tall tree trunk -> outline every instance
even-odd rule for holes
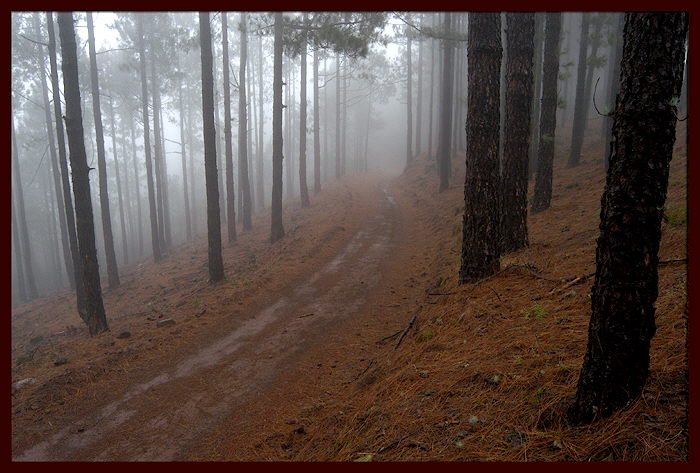
[[[443,54],[444,54],[442,74],[441,99],[439,110],[440,117],[438,133],[438,149],[437,153],[440,182],[439,192],[446,190],[449,186],[449,181],[451,162],[452,109],[453,98],[454,56],[453,52],[454,46],[452,40],[444,40]],[[451,22],[451,14],[449,11],[444,13],[444,29],[448,35],[452,32]]]
[[[115,117],[112,97],[110,96],[109,102],[110,108],[110,119],[112,147],[112,150],[115,167],[115,173],[118,197],[120,222],[122,238],[123,260],[125,265],[129,262],[129,257],[126,225],[125,221],[123,200],[121,182],[117,152],[116,136],[115,129]]]
[[[544,41],[544,13],[538,11],[535,16],[534,59],[533,69],[534,71],[534,80],[533,84],[534,90],[533,95],[531,119],[529,156],[528,175],[530,177],[534,176],[537,164],[537,160],[539,136],[540,122],[539,124],[542,92],[542,76]]]
[[[224,272],[222,254],[218,180],[216,162],[216,137],[214,111],[214,86],[212,52],[211,27],[208,12],[199,12],[200,47],[201,57],[202,97],[204,145],[205,151],[205,168],[208,233],[208,250],[209,280],[213,283],[223,280]]]
[[[247,53],[247,37],[246,14],[241,12],[240,45],[239,86],[239,119],[238,142],[239,174],[239,185],[242,191],[243,217],[242,221],[244,230],[252,230],[252,224],[251,207],[252,207],[248,165],[248,126],[246,100],[246,75]]]
[[[257,170],[256,175],[258,191],[256,195],[258,202],[258,206],[261,210],[265,208],[264,168],[264,94],[264,81],[263,62],[264,58],[263,53],[263,37],[260,35],[258,46],[258,110],[258,128],[259,128],[257,156]]]
[[[51,73],[52,93],[58,148],[58,153],[64,205],[64,213],[70,247],[78,310],[85,310],[85,293],[82,278],[82,268],[76,231],[75,217],[69,180],[68,161],[66,150],[63,120],[62,116],[56,50],[56,42],[52,12],[46,12],[49,41],[48,45]]]
[[[109,288],[117,288],[120,283],[114,248],[109,200],[104,140],[100,104],[98,79],[94,35],[94,30],[91,12],[87,12],[88,39],[90,62],[92,99],[95,130],[97,146],[99,189],[101,215]]]
[[[65,102],[66,102],[65,121],[72,175],[73,190],[75,201],[76,228],[81,262],[82,276],[85,293],[84,307],[78,309],[80,316],[86,324],[91,335],[109,330],[103,304],[95,239],[88,166],[85,152],[77,56],[72,12],[61,12],[57,14],[60,38]]]
[[[534,13],[510,13],[506,15],[507,33],[506,83],[503,158],[502,189],[501,194],[502,204],[501,252],[506,253],[528,246],[527,213],[528,155],[529,149],[533,75],[532,70],[534,47]]]
[[[435,51],[436,49],[435,40],[430,37],[430,49],[431,53],[430,66],[430,81],[429,104],[428,147],[428,159],[433,159],[433,127],[434,105],[435,72],[437,67],[435,63],[436,59]],[[437,14],[433,15],[432,27],[435,28],[437,24]]]
[[[152,245],[154,261],[158,262],[162,259],[156,205],[156,199],[153,178],[153,173],[151,156],[150,135],[148,112],[148,94],[146,72],[145,43],[143,31],[143,14],[136,14],[136,19],[139,42],[139,58],[141,81],[142,118],[144,129],[144,146],[146,169],[146,175],[148,194]]]
[[[271,210],[271,243],[276,242],[285,235],[282,218],[282,202],[283,188],[282,173],[284,157],[282,151],[283,142],[282,133],[282,62],[283,40],[283,17],[281,12],[275,12],[274,17],[274,55],[273,78],[273,161],[273,172]]]
[[[542,104],[540,114],[540,130],[538,150],[537,171],[531,212],[535,213],[549,208],[551,200],[552,188],[552,178],[556,121],[557,99],[557,80],[559,68],[559,54],[558,50],[561,25],[561,12],[546,12],[545,44],[544,49]]]
[[[193,124],[192,113],[193,108],[190,94],[187,95],[187,122],[190,126],[188,127],[189,155],[190,166],[189,166],[191,190],[191,209],[192,213],[191,218],[193,235],[198,235],[198,222],[196,181],[194,172],[195,168],[194,163],[194,131],[192,125]]]
[[[11,211],[12,223],[13,247],[15,258],[15,264],[17,275],[19,298],[21,302],[26,302],[28,299],[24,271],[24,263],[22,247],[19,234],[17,219],[15,213],[15,202],[14,191],[11,187],[10,191],[11,193]]]
[[[228,239],[229,243],[235,242],[237,238],[236,227],[236,218],[235,195],[233,169],[233,156],[232,145],[230,83],[228,41],[227,12],[221,12],[222,30],[223,79],[224,105],[224,124],[226,176],[226,202]],[[240,123],[239,126],[239,162],[241,153],[240,146]],[[239,117],[241,112],[239,98]]]
[[[570,153],[567,165],[569,167],[573,167],[578,165],[580,158],[581,151],[585,126],[585,117],[584,110],[588,106],[585,102],[585,94],[588,40],[588,36],[591,13],[583,12],[582,14],[581,33],[579,48],[579,53],[577,71],[577,81],[573,124]]]
[[[347,148],[346,144],[347,130],[347,85],[348,67],[349,58],[346,57],[342,75],[343,82],[342,85],[342,120],[341,133],[342,137],[341,150],[341,175],[346,175],[346,156]]]
[[[163,201],[163,207],[164,237],[166,248],[169,248],[172,244],[171,222],[169,208],[168,179],[167,156],[165,149],[165,138],[164,123],[160,95],[160,89],[158,89],[158,111],[160,120],[160,129],[162,164],[162,181],[163,187],[162,191]]]
[[[624,48],[619,92],[614,116],[612,153],[601,203],[600,235],[597,241],[595,280],[591,291],[591,315],[587,348],[579,379],[575,402],[568,411],[574,422],[588,422],[598,417],[605,417],[622,407],[641,393],[648,375],[650,343],[655,333],[655,303],[658,293],[658,256],[663,210],[667,192],[669,167],[675,140],[676,106],[673,99],[679,96],[683,77],[685,38],[688,26],[688,12],[664,13],[626,13]]]
[[[182,81],[183,73],[180,67],[180,57],[178,53],[177,59],[178,73],[178,92],[179,114],[180,135],[181,155],[181,162],[183,182],[183,188],[184,208],[186,228],[186,238],[188,242],[192,237],[192,227],[190,211],[190,206],[188,188],[188,182],[185,135],[185,111],[182,93]],[[192,126],[189,122],[188,125]]]
[[[467,138],[466,173],[464,190],[465,206],[463,225],[463,236],[459,277],[460,284],[475,282],[498,271],[500,264],[499,237],[500,232],[499,205],[499,169],[498,148],[499,132],[500,72],[502,55],[501,38],[501,13],[470,13],[468,21],[468,113],[466,127]]]
[[[37,64],[40,78],[48,139],[55,197],[58,209],[59,217],[59,223],[64,261],[69,283],[71,289],[75,289],[75,281],[72,256],[70,250],[65,211],[65,206],[62,192],[58,161],[56,153],[56,148],[54,131],[51,116],[51,111],[46,80],[46,76],[44,72],[45,62],[43,47],[38,47]],[[35,29],[37,38],[41,38],[40,14],[36,11],[33,16]]]
[[[583,126],[582,131],[581,142],[582,144],[586,134],[585,132],[587,127],[589,111],[593,106],[592,94],[593,92],[593,77],[595,70],[599,67],[597,63],[597,55],[602,39],[600,34],[603,22],[602,13],[597,13],[594,19],[594,25],[593,32],[589,40],[591,52],[588,61],[585,81],[584,102],[584,106],[582,112],[582,120]]]
[[[132,195],[130,185],[128,167],[128,158],[126,133],[125,124],[126,119],[123,112],[120,123],[120,130],[122,138],[121,141],[121,152],[124,157],[124,188],[126,196],[125,208],[126,214],[127,228],[128,226],[127,234],[133,253],[133,240],[135,231],[134,226],[132,208]]]
[[[416,124],[416,143],[415,154],[418,155],[421,153],[421,136],[423,131],[422,128],[422,110],[423,88],[423,56],[424,42],[422,38],[419,38],[418,69],[417,101]],[[423,16],[421,13],[421,22],[420,20],[421,28],[423,25]]]
[[[407,63],[406,89],[407,93],[407,126],[406,151],[406,163],[407,165],[411,163],[413,159],[413,152],[412,145],[413,141],[412,105],[413,100],[412,93],[412,75],[411,52],[412,45],[411,34],[407,29],[407,43],[406,47]]]
[[[291,89],[292,85],[291,74],[291,70],[293,66],[291,59],[288,58],[286,62],[287,67],[285,79],[285,84],[286,98],[285,103],[286,107],[284,132],[285,130],[285,140],[283,146],[284,154],[286,157],[284,168],[284,172],[286,195],[286,200],[291,200],[292,194],[292,149],[293,145],[291,120],[292,116],[292,98]]]
[[[608,88],[607,101],[609,109],[607,113],[611,112],[615,105],[615,99],[619,91],[620,79],[620,67],[622,59],[623,39],[623,35],[625,16],[623,12],[616,13],[618,20],[616,23],[616,39],[611,57],[611,80]],[[606,173],[609,166],[609,161],[611,149],[612,133],[612,128],[613,120],[605,115],[602,119],[605,132],[603,140],[605,145],[604,156]]]
[[[159,243],[162,251],[166,251],[168,246],[166,243],[165,233],[164,208],[164,194],[163,189],[164,185],[163,172],[163,160],[161,143],[160,112],[160,90],[155,62],[155,41],[151,40],[151,46],[152,50],[151,57],[151,81],[153,100],[154,145],[156,198]]]
[[[318,193],[321,189],[321,178],[320,145],[320,131],[319,96],[319,86],[318,82],[319,76],[319,68],[318,51],[314,48],[313,57],[313,91],[314,113],[314,194]]]
[[[341,175],[341,139],[340,122],[341,118],[340,99],[341,90],[340,77],[340,54],[336,52],[336,75],[335,79],[336,97],[336,109],[335,111],[336,115],[335,119],[336,125],[335,142],[336,146],[335,173],[337,180]]]
[[[48,228],[48,235],[51,246],[46,245],[45,249],[49,250],[53,266],[51,273],[53,285],[55,289],[61,288],[62,284],[62,279],[61,275],[62,271],[59,254],[58,236],[58,232],[56,228],[56,207],[54,199],[51,198],[50,185],[52,180],[50,167],[46,166],[46,178],[43,186],[44,192],[45,206],[47,210]]]
[[[143,254],[143,224],[141,194],[140,182],[136,146],[136,134],[134,124],[134,119],[132,114],[130,122],[130,136],[132,148],[134,180],[134,184],[136,197],[137,211],[138,243],[139,252],[138,253],[140,258]],[[135,109],[133,113],[137,113]]]
[[[251,48],[251,53],[247,59],[247,70],[250,71],[246,74],[247,90],[247,107],[250,117],[246,132],[248,136],[248,151],[247,156],[250,193],[250,198],[251,218],[255,213],[257,200],[256,199],[257,182],[256,179],[255,154],[253,150],[254,145],[257,153],[257,114],[256,101],[255,78],[255,70],[253,66],[254,56],[254,50]]]
[[[302,207],[308,207],[310,204],[307,183],[306,156],[306,137],[307,107],[306,99],[307,63],[307,52],[306,37],[305,34],[302,40],[300,83],[300,111],[299,128],[300,136],[299,171],[299,184]],[[304,12],[303,23],[307,24],[307,14]]]

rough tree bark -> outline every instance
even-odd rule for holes
[[[682,84],[686,34],[688,27],[688,16],[686,12],[668,13],[627,13],[620,85],[614,116],[612,153],[601,203],[600,235],[597,242],[595,279],[591,295],[592,314],[589,327],[588,344],[579,379],[575,402],[568,410],[572,420],[579,423],[610,415],[641,393],[648,375],[650,342],[655,332],[655,303],[658,291],[658,256],[663,210],[667,192],[669,167],[675,140],[676,102]]]
[[[72,12],[61,12],[57,15],[61,48],[62,68],[66,109],[64,118],[68,140],[69,155],[71,166],[78,243],[80,255],[83,283],[85,294],[84,306],[79,308],[79,315],[86,324],[91,335],[107,331],[108,327],[102,298],[99,269],[95,244],[94,225],[90,190],[89,171],[85,152],[76,44]]]
[[[540,130],[538,150],[537,171],[533,199],[530,212],[535,213],[549,208],[551,200],[552,188],[552,177],[556,123],[557,95],[557,85],[559,65],[559,53],[558,49],[561,26],[561,12],[546,12],[546,18],[542,94],[540,114]]]
[[[506,83],[503,158],[502,189],[502,204],[501,252],[506,253],[528,246],[527,213],[528,154],[530,146],[530,123],[532,98],[534,39],[534,13],[517,13],[509,12],[506,16],[507,27],[506,31],[508,52],[506,60],[505,79]]]
[[[115,288],[119,286],[120,282],[114,247],[109,199],[106,163],[104,139],[100,105],[99,89],[93,24],[91,12],[87,12],[88,40],[90,63],[91,88],[93,109],[93,115],[97,148],[100,205],[107,270],[109,288]]]
[[[462,232],[463,236],[459,277],[460,284],[474,282],[497,271],[500,266],[499,235],[499,165],[498,152],[499,132],[500,72],[502,55],[501,38],[501,13],[469,13],[468,24],[468,106],[466,130],[466,173],[464,189],[465,207]]]
[[[225,158],[226,168],[225,172],[226,182],[226,195],[227,227],[228,238],[229,244],[237,240],[236,228],[236,216],[233,163],[231,116],[230,82],[228,40],[227,12],[221,12],[222,32],[223,77],[224,109],[224,120]],[[240,135],[239,138],[239,161],[241,152],[240,147]],[[239,136],[240,134],[240,124],[239,126]]]
[[[282,130],[282,67],[283,35],[283,17],[281,12],[276,12],[274,16],[274,52],[273,75],[273,157],[273,173],[271,207],[271,243],[276,242],[285,235],[282,218],[282,205],[283,187],[282,174],[284,157],[282,150],[283,143]]]

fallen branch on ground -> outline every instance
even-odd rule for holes
[[[417,314],[412,317],[412,318],[405,329],[404,329],[402,334],[394,348],[395,349],[399,348],[398,347],[402,342],[404,338],[413,325],[417,316]]]
[[[401,333],[403,330],[402,328],[394,333],[379,340],[375,342],[375,343],[379,344],[386,340],[390,339]]]

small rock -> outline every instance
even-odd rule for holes
[[[164,319],[157,321],[156,326],[159,328],[171,326],[175,324],[175,320],[168,318],[169,319]]]
[[[54,361],[54,365],[56,366],[60,366],[68,363],[68,360],[64,357],[60,357]]]
[[[306,434],[307,433],[303,425],[300,426],[294,430],[294,434],[295,433],[302,435]]]
[[[430,396],[434,394],[436,392],[433,390],[427,390],[423,392],[423,395],[426,396]]]
[[[28,378],[15,382],[12,386],[12,392],[13,394],[20,389],[25,386],[30,384],[34,384],[37,380],[34,378]]]
[[[288,420],[287,419],[286,424],[291,425],[293,425],[297,423],[297,421],[292,419],[293,420]]]
[[[563,447],[562,442],[558,440],[554,440],[552,443],[552,448],[556,450],[561,450]]]
[[[121,339],[123,339],[130,338],[131,334],[131,333],[129,330],[125,329],[119,332],[116,338]]]
[[[472,415],[472,416],[469,417],[468,422],[472,424],[476,424],[479,420],[477,416]]]
[[[423,378],[428,378],[429,376],[429,371],[427,370],[423,370],[419,372],[419,376]]]

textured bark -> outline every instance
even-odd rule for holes
[[[300,60],[301,64],[300,79],[300,103],[299,136],[300,142],[299,165],[299,185],[302,207],[308,207],[310,204],[307,183],[306,143],[307,109],[306,95],[307,83],[307,52],[306,37],[304,36],[302,40],[302,48]],[[306,15],[304,12],[304,24],[307,20]]]
[[[95,244],[94,225],[90,190],[89,173],[84,143],[76,43],[72,16],[72,12],[61,12],[57,14],[58,20],[62,62],[62,69],[66,109],[64,117],[68,142],[75,205],[76,227],[85,295],[84,306],[79,308],[79,315],[86,324],[91,335],[106,331],[108,327],[102,298],[99,269]]]
[[[125,220],[123,198],[117,151],[115,125],[115,117],[112,97],[110,96],[109,102],[110,108],[110,126],[112,146],[112,150],[115,167],[115,173],[117,188],[120,222],[122,239],[123,259],[125,265],[128,263],[129,259],[127,232]]]
[[[75,289],[75,281],[72,256],[70,251],[69,240],[67,229],[64,200],[62,192],[58,160],[56,153],[56,146],[50,106],[46,76],[44,73],[45,59],[43,47],[38,47],[37,63],[40,79],[46,124],[50,155],[50,161],[53,178],[53,183],[59,218],[58,216],[61,237],[62,249],[65,267],[71,289]],[[40,15],[36,11],[33,16],[36,37],[41,39]]]
[[[556,125],[557,93],[557,80],[559,68],[559,39],[561,28],[561,12],[547,12],[546,17],[545,43],[544,50],[542,97],[540,115],[540,129],[538,150],[537,171],[531,212],[535,213],[549,208],[551,202],[554,147]]]
[[[144,127],[144,146],[146,169],[146,175],[149,205],[152,247],[154,260],[157,262],[162,259],[156,206],[156,199],[153,178],[153,172],[151,156],[150,135],[150,130],[148,114],[148,93],[146,71],[145,42],[143,28],[143,14],[136,14],[136,19],[139,42],[139,59],[141,82],[142,120]],[[138,179],[138,173],[136,175]]]
[[[238,121],[239,125],[238,134],[239,186],[242,193],[242,211],[243,209],[242,221],[244,230],[249,230],[252,228],[251,207],[251,193],[249,177],[248,160],[248,125],[246,101],[246,80],[247,44],[246,15],[242,12],[240,40],[239,90],[239,114]]]
[[[273,172],[271,206],[271,242],[273,243],[285,236],[282,218],[282,208],[283,182],[282,178],[283,162],[282,109],[282,72],[283,30],[283,17],[281,12],[276,12],[274,16],[274,52],[273,75],[273,114],[272,118],[273,136],[273,164]]]
[[[412,72],[411,55],[412,43],[410,33],[408,31],[407,38],[406,52],[407,60],[407,77],[406,81],[407,101],[407,133],[406,146],[407,152],[406,157],[407,161],[407,165],[411,163],[413,159],[413,152],[412,145],[413,141],[412,104],[413,100],[412,93]]]
[[[228,239],[229,243],[235,242],[237,238],[236,227],[236,209],[233,168],[232,134],[231,125],[231,106],[230,91],[228,37],[227,12],[221,12],[222,30],[223,81],[224,105],[224,126],[226,175],[226,202]],[[239,135],[239,161],[240,159],[240,137]]]
[[[115,288],[119,286],[120,282],[114,247],[109,199],[104,139],[100,103],[98,79],[92,12],[87,12],[88,40],[90,64],[91,87],[93,111],[97,149],[99,185],[99,195],[104,244],[106,259],[108,282],[109,288]]]
[[[530,124],[532,97],[534,41],[534,13],[507,13],[506,17],[507,27],[506,31],[508,52],[506,60],[505,83],[506,81],[503,157],[502,190],[502,219],[501,252],[506,253],[528,246],[527,214],[528,154],[530,146]]]
[[[214,111],[214,97],[211,30],[209,12],[199,12],[199,21],[201,64],[203,125],[205,173],[207,208],[208,250],[209,279],[212,283],[220,281],[224,278],[224,272],[222,255],[220,211],[219,202],[219,192],[216,162],[216,137]]]
[[[499,132],[500,72],[502,55],[501,38],[501,13],[469,13],[468,27],[468,106],[466,130],[466,173],[464,189],[465,207],[462,232],[463,236],[459,277],[460,284],[474,282],[497,271],[500,266],[499,237],[499,161],[498,152]]]
[[[449,187],[449,182],[451,162],[452,109],[453,93],[454,46],[452,41],[448,40],[444,40],[444,45],[443,50],[444,54],[442,74],[441,97],[439,111],[438,145],[437,154],[440,181],[439,189],[440,193]],[[445,12],[444,25],[444,30],[449,33],[451,30],[451,12]]]
[[[314,113],[314,193],[320,192],[321,188],[320,136],[320,131],[319,96],[319,86],[318,82],[319,70],[318,51],[314,49],[313,58],[313,91]]]
[[[589,327],[588,344],[579,379],[575,402],[568,411],[574,422],[588,422],[599,416],[604,417],[623,407],[642,392],[648,375],[650,342],[655,332],[655,303],[658,290],[658,255],[663,209],[667,194],[669,166],[675,140],[676,112],[675,99],[679,96],[683,77],[684,45],[688,24],[688,13],[627,13],[620,86],[614,117],[612,153],[601,205],[600,235],[597,242],[595,279],[591,295],[592,314]]]
[[[585,102],[585,93],[588,43],[589,21],[591,13],[583,12],[582,14],[581,33],[579,47],[579,53],[577,71],[576,91],[570,153],[567,165],[569,167],[573,167],[579,164],[585,126],[585,110],[588,106]]]

